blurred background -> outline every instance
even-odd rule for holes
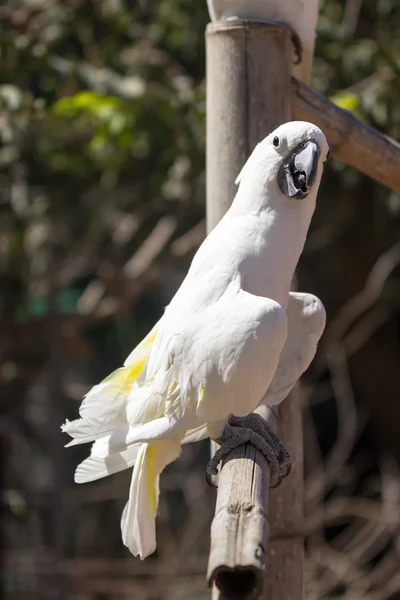
[[[205,138],[204,30],[208,19],[205,0],[11,0],[0,4],[0,369],[2,476],[2,590],[6,599],[159,600],[208,599],[204,581],[215,492],[205,484],[204,472],[209,450],[207,442],[185,447],[181,458],[162,475],[157,553],[143,562],[133,559],[121,543],[119,521],[128,494],[129,471],[82,487],[73,483],[74,468],[88,454],[85,446],[63,450],[68,438],[59,431],[64,418],[75,418],[81,398],[91,386],[117,367],[162,313],[184,276],[192,257],[205,234],[204,170]],[[400,367],[400,196],[332,159],[325,172],[318,205],[298,272],[301,290],[317,293],[328,308],[328,324],[315,362],[303,380],[306,474],[306,598],[313,600],[331,597],[378,600],[400,597],[400,403],[398,382]],[[400,4],[398,0],[322,0],[312,86],[395,140],[400,138]]]

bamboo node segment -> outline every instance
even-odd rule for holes
[[[250,503],[249,502],[242,504],[238,502],[238,503],[229,506],[227,509],[230,514],[247,514],[251,513],[254,509],[255,507]]]

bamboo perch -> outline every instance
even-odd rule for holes
[[[249,598],[257,596],[264,582],[265,598],[302,600],[302,448],[300,403],[288,398],[284,403],[279,417],[280,431],[292,456],[295,471],[271,496],[273,519],[272,543],[269,549],[270,575],[266,580],[264,569],[268,546],[268,528],[269,467],[261,454],[247,443],[229,454],[223,464],[220,475],[216,512],[211,531],[211,546],[208,570],[208,582],[214,584],[213,597],[218,599]],[[235,179],[255,145],[280,124],[290,120],[291,81],[290,76],[291,39],[288,30],[277,25],[236,20],[211,23],[207,28],[207,209],[208,230],[212,229],[227,210],[236,192]],[[258,412],[272,424],[276,425],[276,415],[268,409]]]
[[[309,121],[319,126],[326,136],[330,147],[331,154],[341,160],[396,192],[400,192],[400,144],[359,120],[350,112],[342,109],[304,84],[292,78],[292,119]]]
[[[211,531],[211,546],[207,577],[209,583],[215,583],[214,594],[215,599],[249,598],[256,597],[264,586],[264,572],[269,532],[268,508],[270,476],[269,467],[264,457],[251,444],[246,444],[231,452],[224,462],[219,478],[219,488],[215,513]],[[276,429],[277,422],[276,413],[264,407],[265,412],[261,415]]]

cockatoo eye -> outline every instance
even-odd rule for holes
[[[278,147],[280,142],[278,135],[277,137],[276,135],[273,139],[273,145],[276,147]]]

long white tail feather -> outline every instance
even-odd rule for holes
[[[95,441],[93,444],[90,457],[84,460],[77,468],[75,474],[75,483],[84,483],[96,480],[121,471],[134,466],[136,460],[141,446],[141,442],[135,443],[130,445],[120,452],[114,452],[110,451],[110,435]],[[181,442],[181,444],[193,443],[208,438],[207,425],[203,425],[194,429],[188,430]]]
[[[109,442],[111,435],[106,436],[98,439],[92,444],[91,451],[91,456],[99,458],[104,458],[108,457],[110,453],[109,450]]]
[[[67,443],[65,447],[75,446],[74,445],[92,442],[99,438],[109,435],[113,432],[114,428],[109,427],[108,430],[99,431],[93,427],[93,423],[85,421],[82,419],[78,419],[73,421],[67,421],[61,426],[61,430],[74,438],[68,443]]]
[[[84,460],[76,469],[74,478],[76,483],[84,483],[96,480],[121,471],[134,466],[139,451],[140,445],[131,446],[123,452],[112,454],[103,458],[92,456]]]
[[[93,442],[106,436],[109,436],[109,448],[111,453],[117,453],[122,451],[129,445],[139,443],[145,443],[154,440],[162,439],[174,433],[178,427],[183,431],[185,427],[181,424],[171,420],[167,417],[162,417],[143,424],[140,424],[130,427],[127,423],[112,431],[93,434],[90,425],[80,420],[68,422],[61,427],[63,431],[74,437],[65,447],[69,447],[85,443]]]
[[[163,414],[162,407],[163,398],[157,393],[154,393],[151,386],[146,386],[146,390],[142,390],[136,386],[137,396],[132,397],[128,406],[120,409],[120,413],[124,413],[124,418],[119,420],[114,420],[114,423],[100,423],[92,418],[89,420],[83,418],[72,421],[68,421],[61,427],[62,431],[67,433],[74,439],[66,445],[66,447],[94,441],[115,433],[114,439],[118,440],[126,435],[126,433],[129,429],[129,423],[134,423],[133,428],[135,431],[145,423],[151,423]]]
[[[156,549],[155,521],[158,506],[159,488],[159,475],[166,465],[173,461],[180,455],[180,440],[170,439],[150,444],[141,444],[132,476],[129,498],[122,515],[121,522],[121,529],[123,542],[134,556],[139,555],[142,560]]]

